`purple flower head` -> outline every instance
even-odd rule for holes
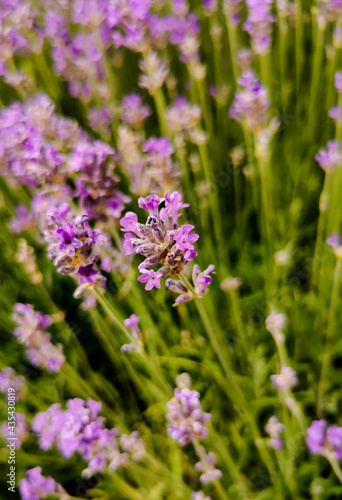
[[[180,214],[179,210],[189,205],[182,204],[182,196],[177,192],[165,195],[164,201],[158,195],[150,195],[146,198],[139,198],[138,202],[140,207],[148,210],[149,214],[145,225],[138,223],[135,213],[128,213],[121,221],[125,235],[124,248],[127,255],[134,253],[145,256],[145,260],[137,267],[143,274],[137,280],[147,283],[145,289],[150,290],[153,286],[160,287],[160,279],[169,275],[173,276],[179,274],[183,269],[186,263],[193,259],[197,254],[192,243],[197,240],[198,236],[191,233],[193,226],[189,225],[182,226],[178,229],[177,220]],[[155,273],[148,273],[147,269],[160,264],[163,266]],[[159,210],[159,205],[165,201],[165,206]]]
[[[190,251],[194,250],[194,246],[193,243],[197,241],[199,237],[199,235],[190,232],[194,229],[194,226],[188,224],[182,226],[178,229],[174,235],[174,241],[176,241],[180,250],[185,252],[190,250]]]
[[[138,324],[140,320],[140,317],[135,315],[136,314],[132,314],[123,322],[126,327],[131,329],[132,333],[136,333],[140,331],[139,330]]]
[[[9,388],[14,388],[15,392],[16,401],[18,401],[21,397],[25,395],[27,390],[26,388],[25,379],[23,376],[16,376],[14,370],[10,367],[5,367],[0,373],[0,393],[7,394]]]
[[[271,45],[271,23],[275,22],[275,18],[270,11],[273,1],[274,0],[247,0],[248,16],[243,29],[248,32],[251,37],[251,43],[254,52],[259,55],[264,55],[269,53]]]
[[[266,125],[268,114],[268,110],[270,106],[267,89],[256,79],[252,70],[246,70],[239,79],[238,83],[244,88],[236,92],[234,101],[229,112],[229,117],[237,120],[242,123],[246,123],[252,130],[259,130]]]
[[[122,103],[122,108],[121,119],[126,123],[132,127],[137,128],[141,127],[146,119],[151,113],[150,107],[142,105],[142,100],[140,95],[136,94],[129,94],[123,98]]]
[[[193,492],[191,495],[191,500],[212,500],[211,497],[207,496],[206,497],[202,490],[197,492]]]
[[[53,493],[57,493],[61,494],[66,493],[60,484],[56,483],[51,477],[46,477],[41,474],[42,470],[41,467],[38,466],[32,469],[31,469],[26,472],[26,478],[22,479],[19,483],[19,489],[21,496],[22,500],[41,500],[46,498]]]
[[[143,146],[142,151],[144,152],[148,152],[152,155],[156,155],[162,158],[169,157],[174,151],[174,150],[169,139],[165,137],[159,138],[152,137],[146,141]]]
[[[39,312],[35,312],[31,304],[18,304],[14,305],[14,312],[12,315],[12,321],[16,324],[16,328],[13,333],[25,347],[27,357],[33,365],[42,367],[52,372],[57,372],[65,361],[61,344],[55,345],[51,343],[51,335],[45,330],[52,322],[51,318]]]
[[[307,432],[306,442],[310,452],[313,454],[319,454],[323,456],[328,456],[332,454],[336,460],[342,460],[342,428],[336,425],[332,425],[327,428],[327,424],[325,420],[320,420],[318,421],[313,421]]]
[[[69,257],[73,257],[75,254],[75,249],[79,248],[84,244],[76,238],[77,232],[77,228],[73,223],[69,222],[64,225],[63,227],[56,229],[54,235],[56,240],[61,242],[58,248],[59,251],[66,250]]]
[[[316,161],[318,162],[322,169],[323,169],[327,172],[331,172],[335,170],[339,166],[342,164],[342,152],[340,148],[340,143],[336,140],[332,140],[327,143],[327,148],[322,148],[315,157]]]
[[[265,427],[265,430],[267,434],[269,434],[270,438],[268,441],[268,446],[275,449],[282,449],[283,447],[283,443],[282,439],[279,435],[284,431],[285,427],[284,424],[280,423],[277,417],[276,416],[272,416],[269,420]]]
[[[313,454],[320,454],[324,453],[324,445],[326,429],[327,424],[325,420],[320,420],[318,421],[313,421],[310,427],[307,432],[306,442],[310,452]]]
[[[91,263],[84,266],[80,266],[77,271],[77,273],[80,277],[79,280],[79,284],[81,285],[85,283],[88,283],[94,285],[95,283],[95,276],[97,276],[100,274],[98,270],[94,269],[93,264]]]
[[[290,367],[285,364],[281,366],[281,373],[278,375],[271,375],[271,380],[275,388],[282,390],[288,390],[297,385],[298,381],[296,372]]]
[[[160,289],[160,280],[163,276],[161,272],[157,271],[158,272],[154,272],[153,270],[141,269],[142,275],[138,277],[138,281],[144,283],[146,283],[145,288],[145,290],[149,291],[153,288],[155,287],[159,289]]]
[[[182,447],[184,445],[196,438],[202,439],[207,437],[207,432],[206,423],[211,419],[211,415],[202,411],[199,399],[199,393],[196,391],[192,391],[187,388],[181,390],[175,389],[174,395],[176,396],[167,403],[168,412],[166,416],[167,420],[171,423],[168,426],[168,432],[172,439],[177,440]]]
[[[138,203],[140,208],[147,209],[150,215],[150,216],[158,218],[159,216],[159,212],[158,207],[161,201],[160,197],[154,194],[152,194],[145,198],[139,198]]]
[[[342,244],[342,239],[340,234],[335,232],[331,234],[330,234],[326,241],[327,245],[328,245],[333,249],[335,250],[339,248]]]
[[[222,476],[222,472],[215,468],[216,458],[215,454],[211,450],[207,455],[203,448],[201,448],[201,461],[195,464],[195,470],[202,472],[200,479],[201,483],[204,484],[219,480]]]
[[[143,443],[137,432],[126,438],[120,448],[120,444],[118,440],[119,431],[115,428],[109,430],[105,428],[105,419],[98,415],[102,407],[101,403],[89,399],[85,401],[78,398],[68,400],[66,410],[61,409],[59,404],[52,405],[47,411],[38,413],[32,421],[32,429],[39,437],[40,447],[45,450],[50,449],[54,444],[66,459],[77,452],[88,464],[82,475],[88,477],[106,469],[113,471],[126,463],[129,458],[133,460],[140,460],[143,454]]]

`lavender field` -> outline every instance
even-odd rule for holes
[[[342,500],[342,0],[0,0],[0,500],[146,500]]]

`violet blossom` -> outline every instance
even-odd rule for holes
[[[338,460],[342,460],[342,427],[335,425],[327,426],[327,422],[323,419],[318,421],[313,421],[307,432],[306,442],[309,450],[312,454],[318,454],[328,458],[331,456]]]
[[[280,423],[277,417],[275,416],[271,416],[265,427],[266,434],[267,433],[270,437],[270,438],[267,443],[269,447],[273,448],[278,450],[283,448],[283,441],[280,435],[285,429],[285,428],[284,424]]]
[[[176,388],[174,392],[174,397],[167,404],[168,412],[166,417],[169,422],[168,429],[168,434],[182,446],[183,446],[195,439],[203,439],[207,437],[208,432],[206,424],[211,418],[211,415],[202,411],[199,399],[199,393],[186,388],[180,390]]]
[[[102,408],[101,403],[90,399],[86,401],[76,398],[67,401],[67,409],[63,410],[59,404],[52,405],[44,412],[37,413],[32,422],[32,431],[38,435],[40,448],[48,451],[54,444],[65,459],[77,452],[87,463],[87,468],[81,473],[85,477],[89,477],[99,472],[108,471],[112,472],[126,464],[129,459],[136,461],[141,460],[144,454],[144,443],[136,431],[129,435],[122,435],[119,440],[119,432],[117,428],[109,429],[105,428],[105,418],[98,416]]]
[[[192,260],[197,255],[193,243],[198,239],[198,235],[191,233],[195,226],[187,225],[177,227],[181,209],[190,206],[183,203],[181,194],[177,192],[165,195],[163,201],[158,195],[150,195],[146,198],[139,198],[138,202],[140,207],[148,210],[149,216],[145,225],[138,223],[137,214],[128,211],[121,221],[122,229],[125,233],[124,250],[127,255],[134,253],[143,255],[146,259],[137,267],[142,274],[137,280],[146,284],[145,289],[150,291],[153,287],[160,288],[160,280],[168,275],[174,276],[182,272],[186,263]],[[158,265],[163,265],[156,271],[149,269]],[[159,208],[161,203],[165,203],[165,207]]]
[[[24,345],[26,349],[26,355],[32,364],[46,369],[51,372],[58,372],[65,361],[62,344],[55,345],[51,343],[51,336],[46,330],[52,323],[51,317],[35,311],[31,304],[27,304],[17,303],[14,307],[14,312],[12,315],[12,321],[17,325],[13,333],[20,343]]]
[[[229,117],[235,119],[241,123],[246,125],[253,130],[257,131],[263,128],[267,122],[270,103],[267,90],[256,78],[252,70],[246,70],[237,81],[244,88],[235,92],[235,98],[229,112]]]
[[[215,266],[209,265],[205,271],[201,272],[199,266],[196,264],[194,264],[192,272],[193,290],[189,290],[187,286],[182,282],[170,278],[166,280],[166,287],[172,291],[181,295],[175,300],[175,305],[193,300],[196,297],[202,297],[206,293],[209,286],[212,280],[210,274],[214,273]]]
[[[57,493],[61,499],[65,498],[65,500],[69,496],[59,483],[58,483],[51,477],[46,477],[42,475],[42,468],[38,466],[31,469],[26,472],[26,478],[22,479],[19,483],[19,489],[22,500],[42,500],[55,493]]]
[[[338,167],[342,164],[342,152],[339,141],[335,140],[332,140],[327,143],[327,147],[321,149],[315,157],[316,160],[324,171],[328,173],[332,172]]]
[[[281,374],[275,374],[270,376],[271,380],[275,388],[282,390],[287,391],[294,387],[298,384],[298,380],[296,372],[288,365],[283,364],[281,367]]]

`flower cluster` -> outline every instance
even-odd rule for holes
[[[266,328],[272,335],[276,342],[285,342],[285,337],[282,332],[287,324],[287,318],[285,314],[275,311],[271,311],[271,313],[267,316],[266,321]]]
[[[200,450],[200,454],[201,460],[195,464],[195,470],[202,472],[201,477],[200,475],[200,480],[202,484],[206,484],[217,480],[222,477],[222,472],[218,469],[215,468],[216,458],[215,454],[211,450],[207,455],[201,446]]]
[[[57,493],[61,499],[68,498],[66,491],[51,477],[46,477],[42,475],[42,468],[38,466],[32,469],[31,469],[26,472],[26,478],[22,479],[19,483],[19,489],[21,496],[22,500],[40,500],[45,499],[52,494]]]
[[[166,287],[167,287],[174,292],[180,294],[175,301],[175,305],[178,304],[191,301],[196,297],[202,297],[207,291],[207,289],[210,284],[212,280],[210,274],[214,273],[215,266],[209,265],[205,271],[201,272],[199,266],[196,264],[194,264],[192,272],[193,290],[189,290],[181,281],[177,281],[170,278],[166,280]]]
[[[315,157],[316,160],[324,171],[328,173],[333,171],[342,164],[342,153],[339,141],[335,140],[332,140],[327,143],[327,147],[321,149]]]
[[[100,230],[89,228],[87,215],[76,216],[70,209],[69,205],[66,203],[58,208],[50,210],[47,214],[47,224],[48,228],[44,233],[44,237],[49,246],[48,251],[50,259],[54,260],[54,265],[58,267],[58,272],[62,274],[69,274],[73,275],[77,278],[79,285],[75,292],[75,296],[79,297],[86,288],[104,279],[99,272],[94,266],[98,256],[95,252],[97,246],[104,242],[104,237]]]
[[[245,0],[248,8],[248,16],[243,29],[248,32],[251,37],[251,42],[254,53],[260,55],[264,55],[269,53],[271,45],[271,23],[275,22],[275,18],[271,13],[271,9],[273,0]]]
[[[202,411],[199,399],[199,393],[188,388],[180,390],[176,388],[174,392],[175,397],[170,400],[167,405],[169,413],[167,413],[166,417],[169,422],[168,429],[168,434],[182,446],[186,445],[193,440],[198,438],[202,439],[207,437],[208,430],[207,429],[206,424],[211,418],[211,414]]]
[[[206,134],[197,128],[201,120],[201,108],[197,105],[191,104],[183,97],[178,97],[173,104],[169,106],[165,113],[165,118],[167,122],[169,132],[176,137],[176,141],[178,145],[183,145],[186,140],[196,144],[203,144],[206,140]]]
[[[279,435],[284,431],[285,427],[284,424],[280,423],[277,417],[276,416],[272,416],[269,420],[265,427],[265,432],[271,437],[268,441],[268,446],[275,449],[282,449],[283,447],[283,443],[282,439]]]
[[[146,284],[145,289],[150,291],[153,287],[160,288],[160,279],[169,275],[173,276],[181,273],[186,263],[194,259],[197,253],[193,244],[199,236],[193,233],[194,226],[188,224],[177,227],[181,209],[190,206],[183,203],[181,194],[177,192],[165,195],[164,200],[156,195],[150,195],[146,198],[139,198],[139,207],[148,210],[149,216],[145,225],[138,223],[137,215],[133,212],[127,212],[120,222],[125,233],[124,249],[127,255],[134,253],[143,255],[146,259],[137,267],[142,274],[137,280]],[[148,268],[160,265],[164,266],[157,271]],[[163,203],[164,207],[158,208]]]
[[[342,427],[334,425],[327,427],[327,423],[324,419],[317,421],[313,421],[307,432],[306,442],[309,450],[312,454],[318,454],[327,457],[333,456],[337,460],[342,460]]]
[[[240,122],[247,125],[250,128],[255,131],[262,129],[265,125],[268,117],[268,110],[270,106],[270,103],[267,90],[256,78],[252,70],[246,70],[237,81],[244,88],[236,92],[234,101],[229,112],[229,117],[235,119]]]
[[[193,492],[191,496],[191,500],[212,500],[211,497],[207,496],[206,497],[202,490],[197,492]]]
[[[129,459],[140,461],[144,454],[144,443],[136,431],[129,435],[123,435],[119,438],[119,431],[115,428],[110,430],[105,428],[105,419],[98,415],[102,407],[101,403],[90,399],[86,401],[77,398],[68,400],[66,411],[58,404],[51,405],[45,412],[38,413],[32,421],[32,429],[39,437],[39,444],[42,450],[49,450],[54,444],[66,459],[78,452],[88,464],[86,469],[82,473],[85,477],[89,477],[98,472],[106,470],[113,471],[126,464]]]
[[[22,376],[16,376],[14,370],[10,367],[5,367],[0,373],[0,392],[6,395],[9,388],[13,388],[15,390],[16,400],[17,400],[25,395],[27,391],[25,382],[25,378]]]
[[[129,344],[124,344],[121,348],[121,350],[125,352],[128,351],[136,351],[138,346],[142,343],[142,334],[138,325],[140,318],[141,317],[134,315],[136,314],[133,314],[128,317],[130,318],[125,319],[123,323],[125,327],[130,329],[132,336],[134,342]]]
[[[46,369],[51,372],[57,372],[65,361],[61,344],[55,345],[51,343],[51,335],[45,329],[52,324],[51,316],[47,316],[39,312],[34,311],[32,304],[17,303],[14,307],[14,312],[12,315],[12,320],[17,325],[13,332],[14,336],[26,347],[26,355],[32,364]]]
[[[121,118],[123,122],[127,124],[131,127],[135,129],[139,128],[143,125],[146,118],[151,115],[151,110],[147,105],[143,105],[141,95],[133,93],[128,95],[124,96],[121,106]]]
[[[342,109],[339,101],[338,105],[335,106],[329,110],[329,117],[330,117],[335,121],[336,125],[340,126],[342,123]],[[339,96],[341,96],[342,94],[342,75],[341,77],[342,72],[336,72],[335,77],[335,87],[337,91]]]
[[[275,388],[280,390],[287,391],[298,384],[298,380],[296,372],[289,366],[285,364],[281,366],[281,373],[277,374],[271,375],[271,380]]]

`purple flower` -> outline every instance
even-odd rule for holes
[[[214,266],[210,265],[205,271],[201,272],[199,266],[195,263],[192,272],[192,277],[194,288],[195,294],[190,291],[182,282],[171,279],[166,279],[166,287],[176,293],[181,294],[176,300],[174,305],[178,304],[191,301],[196,296],[200,297],[204,295],[207,291],[207,289],[212,280],[210,274],[214,272]]]
[[[275,22],[275,18],[270,12],[273,0],[246,0],[248,11],[248,16],[243,29],[250,34],[252,47],[255,53],[260,55],[264,55],[269,53],[271,45],[271,23]]]
[[[268,116],[268,110],[270,106],[267,89],[256,79],[252,70],[246,70],[239,79],[238,82],[243,88],[235,93],[235,98],[229,112],[229,117],[237,120],[242,123],[246,123],[248,127],[254,130],[258,130],[265,126]]]
[[[207,496],[206,497],[202,490],[197,492],[193,492],[191,495],[191,500],[212,500],[211,497]]]
[[[84,266],[80,266],[77,271],[77,273],[80,277],[79,280],[79,284],[81,285],[85,283],[87,283],[93,285],[95,284],[95,276],[99,276],[99,271],[93,268],[94,264],[91,263]]]
[[[181,226],[174,235],[174,239],[177,243],[180,250],[184,252],[194,250],[194,246],[193,243],[198,240],[199,236],[199,235],[195,234],[191,234],[191,232],[194,228],[194,226],[189,224]]]
[[[336,140],[332,140],[327,143],[327,149],[322,148],[315,157],[316,161],[320,164],[321,168],[327,172],[331,172],[335,170],[335,169],[342,164],[342,152],[340,148],[340,143]]]
[[[34,366],[40,366],[52,372],[57,372],[66,360],[63,354],[63,349],[61,344],[55,345],[51,343],[51,335],[44,330],[52,323],[51,318],[39,312],[35,312],[32,305],[19,303],[14,306],[14,312],[12,315],[12,321],[16,324],[16,328],[13,333],[26,348],[26,356]]]
[[[284,431],[285,427],[284,424],[280,423],[277,417],[276,416],[272,416],[269,420],[265,427],[265,429],[266,433],[270,435],[270,439],[268,441],[268,446],[275,449],[282,449],[283,447],[283,443],[282,439],[279,435]]]
[[[330,234],[326,241],[327,245],[329,245],[332,249],[337,250],[342,244],[342,239],[340,234],[335,232],[331,234]]]
[[[121,117],[123,121],[131,126],[131,127],[138,128],[142,126],[145,120],[151,113],[150,107],[142,105],[142,97],[135,93],[124,96],[122,103],[122,110]]]
[[[215,468],[216,458],[215,454],[211,450],[207,455],[202,447],[201,448],[201,461],[195,464],[195,469],[202,472],[200,479],[201,483],[204,484],[219,480],[222,476],[222,472]]]
[[[290,389],[298,384],[298,380],[296,372],[289,366],[285,364],[281,366],[281,373],[278,375],[271,375],[271,380],[275,388],[282,390],[286,390],[286,391]]]
[[[325,440],[326,428],[327,424],[325,420],[320,420],[318,421],[313,421],[310,427],[307,432],[306,442],[310,452],[313,454],[324,454],[324,444]]]
[[[45,477],[41,475],[42,469],[38,466],[32,469],[31,469],[26,472],[26,478],[21,480],[19,483],[19,489],[21,496],[22,500],[41,500],[46,498],[53,493],[66,494],[65,490],[63,489],[61,485],[55,482],[53,478],[49,477]]]
[[[180,215],[179,210],[189,205],[182,203],[182,196],[177,192],[165,195],[164,200],[154,194],[144,198],[139,198],[138,202],[140,207],[148,210],[149,216],[145,225],[138,223],[136,214],[129,212],[121,220],[122,229],[125,233],[124,250],[127,255],[134,253],[145,256],[145,260],[137,268],[144,273],[137,280],[147,283],[145,289],[149,290],[155,286],[160,289],[160,278],[165,278],[168,274],[172,276],[180,273],[187,262],[191,261],[197,254],[192,243],[198,239],[198,235],[191,233],[193,226],[185,225],[178,229],[177,219]],[[160,264],[164,266],[159,269],[157,273],[147,272],[147,269]],[[159,206],[164,201],[166,206],[159,210]]]
[[[181,390],[175,389],[174,393],[175,397],[168,402],[167,406],[169,413],[167,413],[166,418],[170,423],[168,426],[168,434],[182,446],[190,442],[196,438],[202,439],[207,437],[207,432],[206,423],[211,419],[211,415],[202,411],[199,399],[199,393],[196,391],[192,391],[187,388]]]
[[[138,281],[144,283],[146,283],[145,288],[145,290],[149,291],[153,288],[155,287],[159,289],[160,289],[160,280],[163,276],[163,275],[160,271],[154,272],[153,270],[141,269],[142,275],[138,277]]]
[[[123,436],[122,444],[117,440],[119,432],[116,428],[110,429],[105,429],[105,418],[98,416],[102,408],[101,403],[89,399],[86,401],[76,398],[67,401],[67,409],[63,410],[58,403],[53,405],[46,411],[38,413],[32,421],[32,429],[39,437],[39,445],[44,450],[50,449],[54,444],[66,459],[77,452],[88,464],[82,475],[88,477],[104,470],[114,471],[119,467],[125,465],[129,458],[136,461],[142,458],[144,451],[144,444],[137,432],[129,436]]]
[[[160,197],[154,194],[152,194],[145,198],[139,198],[138,203],[140,208],[147,209],[150,215],[150,216],[158,218],[159,216],[159,212],[158,207],[161,201]]]
[[[27,390],[26,388],[25,379],[23,376],[16,376],[14,370],[10,367],[5,367],[0,373],[0,390],[3,394],[7,394],[9,388],[13,388],[15,391],[16,401],[17,401],[24,396]]]

